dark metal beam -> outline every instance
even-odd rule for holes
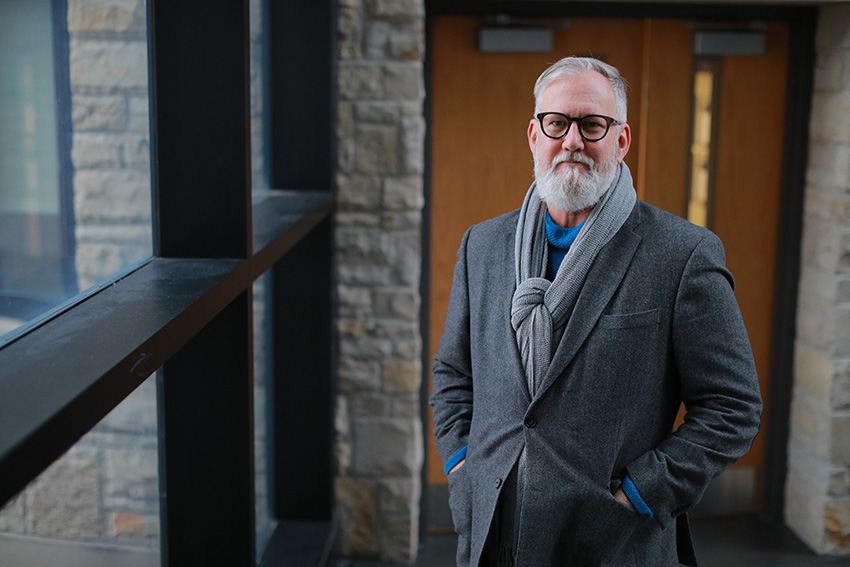
[[[331,274],[332,222],[327,218],[275,265],[273,273],[273,326],[274,330],[272,395],[274,411],[272,432],[272,452],[273,504],[276,517],[281,520],[330,520],[332,510],[332,487],[333,409],[334,391],[332,378],[333,360],[332,337],[332,278]]]
[[[164,1],[148,0],[149,13],[151,109],[151,137],[154,193],[155,255],[163,257],[246,258],[250,252],[250,186],[249,43],[248,2],[244,0],[196,0]]]

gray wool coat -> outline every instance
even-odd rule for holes
[[[530,397],[510,318],[514,279],[514,242],[518,210],[469,228],[459,249],[447,319],[433,367],[433,397],[436,445],[444,462],[468,444],[465,464],[449,475],[450,506],[459,540],[457,562],[459,566],[478,565],[503,483],[524,449],[527,461],[516,553],[517,567],[664,567],[695,563],[685,512],[700,498],[710,480],[745,454],[758,431],[762,403],[749,341],[733,291],[734,284],[720,240],[710,232],[638,200],[624,226],[600,252],[588,274],[551,366],[534,398]],[[611,491],[627,473],[655,517],[640,515],[617,501]],[[672,431],[680,401],[688,408],[684,425]]]

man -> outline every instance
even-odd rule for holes
[[[700,498],[710,480],[742,456],[749,448],[758,430],[761,402],[754,362],[719,239],[710,232],[637,200],[625,158],[631,142],[624,83],[616,69],[592,58],[565,58],[543,72],[535,86],[536,110],[527,130],[536,176],[521,209],[471,227],[461,241],[443,337],[433,367],[436,446],[446,464],[453,518],[458,535],[457,565],[542,567],[551,566],[661,567],[696,564],[684,512]],[[680,403],[688,409],[684,424],[672,431]]]

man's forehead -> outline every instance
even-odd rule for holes
[[[544,90],[542,94],[542,103],[547,104],[568,104],[602,106],[611,106],[611,112],[615,109],[616,99],[613,89],[608,79],[596,71],[587,70],[575,75],[567,75],[556,78]]]

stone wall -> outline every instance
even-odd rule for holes
[[[786,522],[810,547],[821,553],[850,554],[850,4],[822,7],[816,43],[817,56],[804,213],[803,256],[798,306],[795,375],[791,417],[785,515]]]
[[[338,435],[336,501],[342,528],[336,551],[346,556],[405,562],[416,558],[423,455],[422,424],[420,415],[421,339],[419,326],[424,137],[423,96],[424,6],[421,0],[343,0],[339,1],[338,208],[336,220],[339,362],[339,391],[336,425]]]

